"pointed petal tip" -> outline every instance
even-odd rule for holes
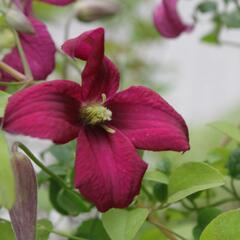
[[[177,0],[162,0],[155,8],[153,14],[153,21],[157,31],[164,37],[167,38],[175,38],[179,37],[182,33],[186,32],[190,32],[194,30],[194,25],[189,24],[185,24],[182,19],[178,12],[177,5]]]

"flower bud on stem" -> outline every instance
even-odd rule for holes
[[[81,21],[86,22],[90,22],[114,15],[119,12],[120,8],[118,3],[112,1],[106,0],[87,0],[83,1],[80,1],[75,4],[75,14],[77,18]]]
[[[17,152],[17,144],[14,144],[12,149],[13,155],[12,160],[12,164],[15,176],[16,194],[16,201],[13,207],[9,212],[12,223],[16,236],[17,240],[35,239],[36,232],[37,210],[37,184],[35,172],[30,160],[26,156],[21,153]]]

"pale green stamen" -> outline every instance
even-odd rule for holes
[[[93,125],[101,125],[106,121],[111,121],[112,113],[110,110],[98,103],[93,103],[95,104],[90,104],[82,107],[80,111],[80,115],[83,120],[84,120],[86,124]]]

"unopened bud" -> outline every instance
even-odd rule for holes
[[[106,0],[82,0],[84,1],[80,1],[75,4],[75,14],[77,18],[81,21],[87,22],[91,22],[97,20],[107,17],[115,15],[120,9],[120,5],[117,3],[112,1]]]
[[[32,165],[30,160],[26,156],[21,153],[14,151],[12,159],[12,163],[15,175],[16,195],[16,201],[13,207],[10,211],[10,216],[14,230],[16,235],[16,239],[21,240],[35,239],[36,226],[37,214],[37,185],[35,172]]]
[[[30,34],[35,34],[35,30],[31,23],[25,15],[19,10],[17,8],[15,9],[11,8],[13,9],[8,10],[6,14],[6,20],[8,24],[16,30],[16,31],[25,33]]]

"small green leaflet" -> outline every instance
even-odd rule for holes
[[[107,212],[102,214],[102,221],[105,229],[112,240],[132,240],[135,236],[138,231],[145,221],[149,213],[147,209],[142,208],[138,208],[138,209],[129,210],[119,209],[112,209]]]
[[[240,234],[240,220],[239,222],[240,216],[240,209],[236,209],[238,210],[234,210],[226,212],[222,214],[221,214],[212,221],[210,223],[204,230],[201,235],[200,240],[239,240]]]
[[[234,140],[238,142],[240,142],[240,129],[232,124],[225,122],[216,122],[209,124],[209,126],[219,131],[220,132],[221,132]]]
[[[0,130],[0,147],[1,151],[0,160],[0,206],[6,207],[7,209],[11,209],[15,201],[15,183],[13,171],[10,160],[10,156],[7,143],[5,139],[4,133]]]
[[[196,192],[207,189],[220,186],[224,184],[224,180],[223,177],[218,170],[214,168],[207,164],[200,162],[189,162],[184,164],[183,164],[175,169],[170,176],[169,181],[169,195],[168,202],[170,203],[178,201]]]
[[[4,92],[5,91],[0,91],[0,117],[3,117],[7,103],[8,103],[8,99],[10,95]]]

